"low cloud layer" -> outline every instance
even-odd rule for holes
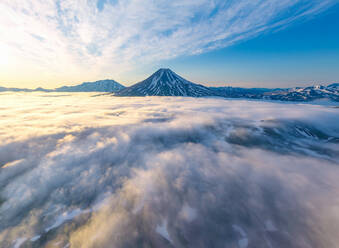
[[[3,93],[0,97],[3,103],[0,109],[1,130],[0,135],[0,247],[249,247],[335,247],[339,241],[337,235],[339,203],[338,196],[339,150],[338,107],[205,98],[201,99],[161,97],[129,98],[118,98],[107,95],[77,94],[68,95],[36,93],[27,94]]]

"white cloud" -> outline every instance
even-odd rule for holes
[[[117,74],[133,69],[139,65],[190,54],[202,53],[212,49],[224,47],[274,29],[283,28],[299,19],[316,15],[331,6],[336,1],[330,0],[319,1],[307,0],[276,0],[266,1],[256,0],[226,1],[216,0],[176,1],[128,0],[106,1],[102,10],[98,10],[96,1],[74,0],[61,0],[55,1],[29,0],[25,1],[15,0],[5,0],[0,2],[0,44],[10,47],[10,56],[16,58],[12,64],[21,67],[28,66],[33,67],[44,75],[52,71],[53,76],[68,75],[80,75],[84,73],[92,75]]]
[[[338,225],[338,149],[338,109],[334,107],[211,98],[155,97],[133,98],[122,98],[105,95],[94,97],[91,93],[65,95],[61,93],[1,93],[0,124],[0,247],[10,247],[21,239],[25,246],[49,246],[65,247],[68,243],[73,247],[134,247],[138,246],[173,247],[232,247],[246,238],[249,245],[281,247],[334,247],[338,242],[337,229],[333,228]],[[234,229],[234,225],[241,227],[246,235]],[[267,227],[267,220],[274,224],[275,229]]]

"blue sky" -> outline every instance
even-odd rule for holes
[[[308,85],[315,83],[330,83],[339,81],[338,65],[339,57],[339,7],[336,0],[225,0],[157,0],[101,0],[97,1],[77,0],[58,0],[52,1],[34,0],[2,0],[0,4],[0,69],[0,85],[4,86],[53,88],[62,85],[109,78],[114,79],[126,85],[130,85],[143,79],[160,67],[169,67],[192,81],[212,85],[227,85],[251,87],[283,87]]]
[[[207,82],[213,85],[232,85],[250,87],[285,87],[302,86],[321,83],[326,84],[339,82],[339,7],[338,5],[315,17],[300,22],[279,31],[261,35],[258,37],[241,42],[235,45],[196,56],[189,56],[169,61],[168,64],[177,71],[187,75],[194,80],[202,83]]]

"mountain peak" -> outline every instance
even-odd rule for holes
[[[183,80],[188,82],[188,81],[182,78],[170,69],[168,68],[161,68],[154,73],[147,79],[144,81],[149,80],[153,81],[152,82],[152,85],[157,84],[172,84],[178,81],[179,81]]]
[[[159,68],[157,72],[164,71],[174,72],[169,68],[160,68],[160,70]]]
[[[167,68],[162,68],[158,69],[154,74],[153,72],[152,76],[154,75],[165,74],[163,73],[175,74],[171,69]]]
[[[115,81],[110,79],[105,79],[107,80],[101,80],[93,82],[83,82],[82,84],[74,86],[66,86],[60,87],[55,89],[55,91],[60,92],[116,92],[126,87],[124,87],[124,86]]]
[[[193,96],[197,97],[206,96],[213,96],[213,91],[203,85],[195,84],[185,79],[178,75],[169,68],[161,68],[158,70],[145,80],[132,86],[122,90],[115,95],[126,96]]]

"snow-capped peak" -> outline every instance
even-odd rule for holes
[[[122,90],[117,93],[117,95],[124,96],[192,96],[196,97],[205,96],[211,96],[215,94],[212,90],[202,85],[195,84],[183,78],[171,70],[167,68],[161,68],[154,73],[147,79],[128,88]]]

